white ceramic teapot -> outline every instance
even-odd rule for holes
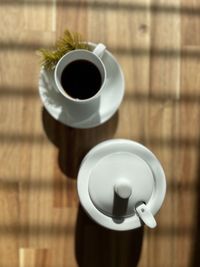
[[[156,227],[156,222],[154,217],[162,205],[166,191],[166,181],[163,169],[159,161],[151,151],[139,143],[123,139],[113,139],[101,143],[90,150],[83,160],[81,164],[78,176],[78,192],[81,203],[88,215],[98,223],[103,226],[110,229],[122,231],[137,228],[144,224],[152,228]]]

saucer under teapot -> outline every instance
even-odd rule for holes
[[[160,208],[164,200],[166,189],[166,181],[164,172],[160,163],[153,153],[144,146],[134,141],[123,139],[113,139],[101,143],[91,149],[82,161],[78,175],[78,192],[82,206],[91,218],[104,227],[115,230],[128,230],[140,227],[143,223],[152,228],[156,227],[156,221],[154,217]]]

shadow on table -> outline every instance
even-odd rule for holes
[[[75,247],[76,259],[79,267],[136,267],[139,261],[142,248],[143,234],[144,230],[143,227],[134,230],[128,231],[117,231],[109,230],[99,225],[89,218],[81,206],[79,206],[76,228]]]
[[[198,153],[197,156],[197,175],[196,179],[197,183],[197,202],[196,209],[197,213],[195,221],[195,222],[194,241],[192,249],[190,265],[188,266],[193,267],[195,267],[200,266],[200,139],[199,137],[197,148]]]
[[[118,123],[118,111],[110,120],[103,124],[94,128],[88,129],[77,129],[66,126],[58,121],[51,117],[47,111],[43,107],[42,113],[42,117],[43,127],[46,134],[48,138],[52,143],[58,147],[59,151],[58,160],[59,166],[62,172],[69,178],[76,178],[77,176],[80,164],[83,158],[90,149],[99,143],[113,137],[116,131]]]

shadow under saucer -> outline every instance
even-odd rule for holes
[[[81,161],[90,149],[99,143],[113,137],[116,131],[118,124],[118,112],[116,112],[112,118],[103,124],[93,128],[85,129],[78,129],[67,126],[56,120],[43,108],[42,111],[42,121],[44,130],[48,138],[59,150],[58,160],[59,166],[62,172],[69,178],[76,179]]]
[[[136,267],[139,261],[142,247],[144,228],[142,227],[133,230],[125,231],[115,231],[107,229],[97,224],[91,219],[88,216],[80,205],[79,206],[76,226],[75,245],[75,250],[77,262],[79,267],[112,267],[116,266],[121,267]]]

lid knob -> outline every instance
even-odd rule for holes
[[[130,183],[126,180],[119,180],[119,182],[118,180],[114,186],[114,190],[117,195],[121,198],[123,199],[127,199],[131,196],[132,192],[132,188]]]

